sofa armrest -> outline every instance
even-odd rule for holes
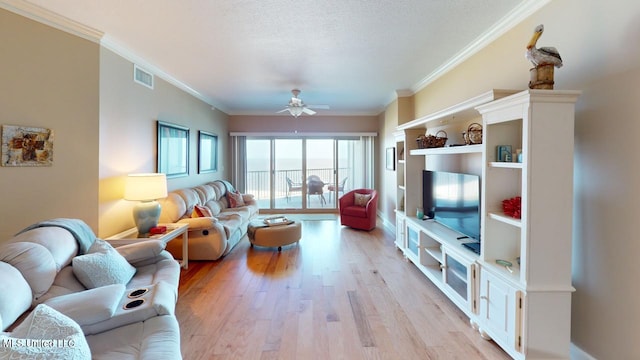
[[[159,240],[147,240],[121,246],[115,248],[131,265],[141,261],[156,258],[165,248],[165,243]]]
[[[252,194],[242,194],[243,201],[246,203],[254,203],[255,201],[254,195]]]
[[[84,326],[104,321],[112,317],[121,301],[125,291],[125,286],[121,284],[114,284],[65,295],[55,297],[51,298],[43,303],[69,317],[81,326]]]
[[[180,219],[177,223],[185,223],[189,224],[188,231],[197,230],[209,229],[215,226],[218,221],[215,217],[199,217],[197,218],[188,218]]]

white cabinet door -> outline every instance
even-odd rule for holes
[[[409,221],[405,221],[406,225],[405,229],[406,243],[405,254],[410,260],[416,264],[419,264],[420,244],[420,229],[409,223]]]
[[[475,277],[476,265],[452,252],[447,251],[446,247],[443,256],[444,263],[443,270],[443,279],[447,295],[455,303],[466,313],[471,317],[476,311],[475,306],[476,302]]]
[[[495,342],[499,344],[508,352],[513,355],[515,350],[520,352],[522,347],[521,342],[521,333],[522,293],[505,282],[484,268],[482,268],[480,278],[480,330],[483,336],[492,338]]]

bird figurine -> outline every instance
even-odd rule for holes
[[[558,68],[562,67],[563,63],[558,50],[554,47],[546,47],[536,48],[536,44],[544,30],[544,26],[542,24],[537,26],[531,39],[527,46],[526,57],[528,59],[537,67],[543,65],[553,65]]]

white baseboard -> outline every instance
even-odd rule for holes
[[[396,233],[396,226],[395,222],[393,222],[389,221],[386,217],[382,216],[383,214],[378,211],[377,217],[382,221],[382,224],[384,228],[394,234]]]
[[[573,360],[598,360],[571,342],[570,347],[570,359]]]

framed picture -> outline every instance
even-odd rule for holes
[[[165,174],[168,178],[184,176],[188,176],[189,172],[189,128],[160,121],[157,121],[157,172]]]
[[[217,171],[218,164],[217,157],[218,136],[204,131],[199,131],[198,160],[198,171],[200,174],[204,173],[208,173]]]
[[[53,161],[53,145],[54,135],[51,129],[36,127],[6,125],[2,125],[2,130],[1,165],[11,167],[44,166],[51,166]]]
[[[386,149],[386,169],[394,171],[395,169],[395,147],[390,147]]]
[[[512,162],[512,149],[510,145],[498,145],[496,148],[496,161],[501,162]]]

